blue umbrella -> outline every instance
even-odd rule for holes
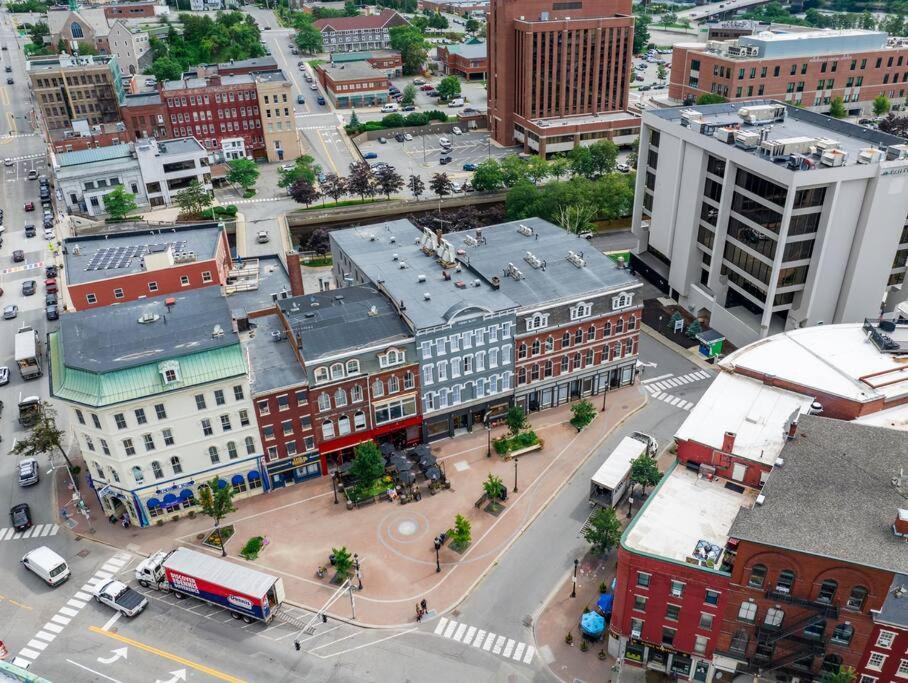
[[[613,594],[602,594],[597,602],[597,606],[602,614],[607,616],[612,613],[613,599]]]
[[[597,637],[601,636],[605,628],[605,620],[602,616],[595,612],[587,612],[581,617],[580,626],[583,633],[592,637]]]

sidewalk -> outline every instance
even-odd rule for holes
[[[646,394],[637,385],[610,392],[609,409],[579,434],[568,423],[569,405],[534,415],[529,421],[546,446],[517,460],[505,461],[495,455],[487,459],[487,435],[483,430],[433,444],[432,450],[452,482],[452,489],[430,496],[424,489],[422,500],[403,506],[385,501],[348,511],[343,503],[334,505],[330,479],[324,477],[236,503],[239,509],[224,521],[237,529],[226,549],[235,560],[247,539],[261,534],[269,539],[266,549],[254,564],[261,570],[283,576],[289,602],[317,610],[333,593],[336,587],[314,575],[318,566],[326,564],[332,548],[343,546],[360,555],[364,589],[356,594],[358,624],[376,627],[410,626],[415,620],[415,604],[423,598],[436,613],[446,612],[462,601],[511,544],[614,428],[645,405]],[[110,524],[101,514],[97,497],[86,495],[97,532],[91,538],[115,547],[146,555],[177,543],[201,549],[197,536],[211,528],[210,518],[198,516],[143,529]],[[433,538],[452,527],[457,513],[464,515],[472,524],[472,543],[461,555],[446,545],[440,551],[441,573],[436,572]],[[490,472],[499,476],[510,491],[504,509],[497,517],[473,505],[483,492],[482,483]],[[351,618],[346,601],[339,601],[328,612],[336,618]],[[67,500],[68,492],[62,480],[58,484],[58,510]],[[88,535],[88,522],[80,516],[73,532]],[[506,428],[497,428],[491,437],[501,436]],[[518,492],[513,493],[516,472]]]

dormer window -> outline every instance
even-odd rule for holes
[[[158,370],[162,377],[162,381],[166,385],[172,384],[180,381],[180,377],[179,362],[171,360],[160,363]]]
[[[379,361],[380,367],[384,368],[398,365],[405,362],[405,352],[393,348],[389,350],[384,354],[379,354]]]
[[[529,331],[545,328],[548,324],[549,314],[536,313],[533,316],[526,318],[526,329]]]
[[[344,365],[341,363],[332,364],[330,371],[331,379],[340,379],[344,377]]]
[[[633,294],[625,292],[623,292],[618,295],[612,298],[612,305],[613,309],[619,309],[628,307],[632,305]]]
[[[316,384],[317,383],[328,381],[329,377],[328,369],[325,367],[316,367],[314,375]]]
[[[589,317],[592,313],[592,303],[588,302],[581,302],[571,308],[570,315],[571,313],[571,320],[577,320]]]

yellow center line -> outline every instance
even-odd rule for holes
[[[29,606],[15,601],[11,599],[7,599],[8,602],[18,607],[23,609],[32,610],[33,608]]]
[[[145,651],[150,653],[196,670],[229,683],[246,683],[244,680],[192,661],[118,634],[107,631],[95,626],[90,626],[89,630],[94,633],[99,634]]]

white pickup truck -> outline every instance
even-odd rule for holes
[[[147,599],[138,592],[119,581],[112,579],[98,585],[93,593],[98,602],[105,604],[129,617],[133,617],[140,613],[148,604]]]

